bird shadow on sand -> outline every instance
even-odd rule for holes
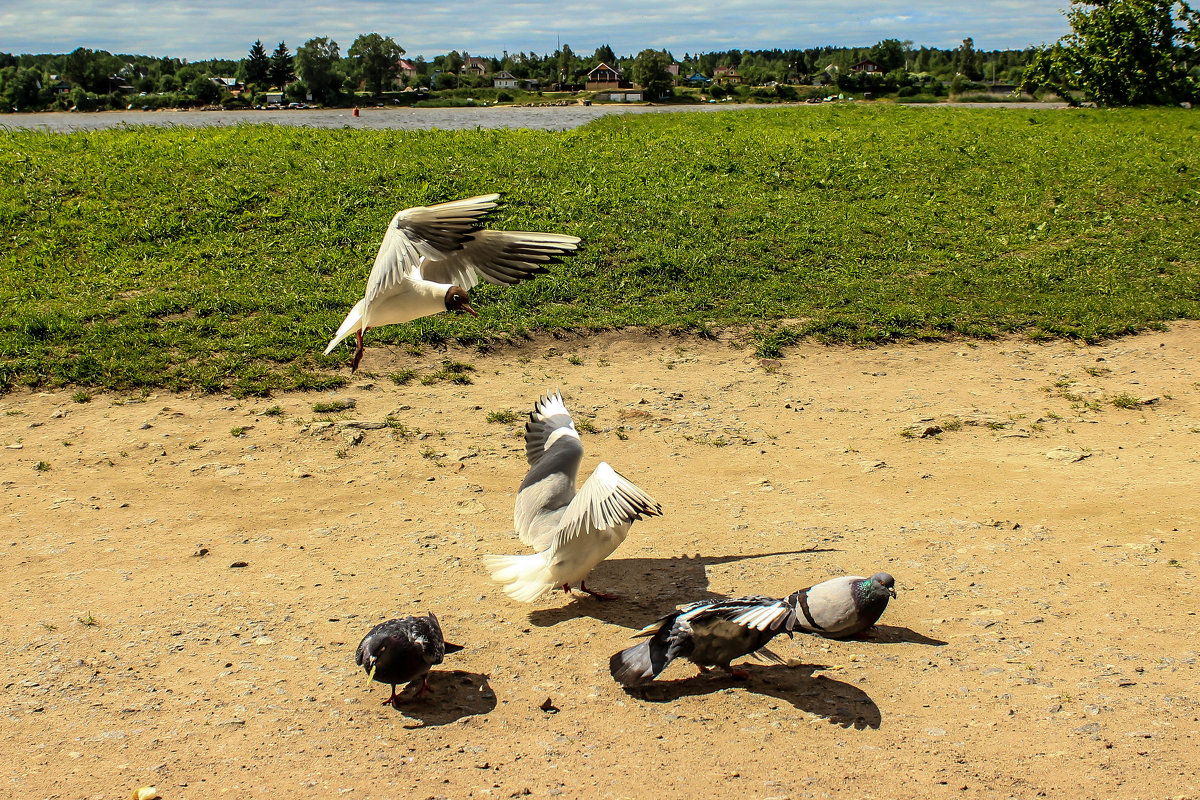
[[[866,693],[853,685],[814,673],[827,668],[823,665],[801,665],[794,668],[782,665],[757,665],[752,662],[738,665],[749,671],[749,678],[740,679],[716,671],[678,680],[659,681],[639,686],[625,687],[625,692],[632,697],[651,703],[669,703],[684,697],[706,695],[728,690],[752,692],[786,701],[799,710],[823,718],[843,728],[860,730],[880,728],[882,720],[881,710]]]
[[[530,613],[530,622],[539,627],[550,627],[570,619],[587,617],[637,630],[653,620],[672,611],[680,604],[713,599],[724,599],[725,595],[709,592],[707,568],[749,559],[831,552],[831,548],[812,548],[800,550],[740,555],[715,556],[685,555],[674,557],[610,559],[599,564],[589,579],[589,587],[617,594],[617,599],[603,601],[574,590],[574,601],[555,608],[539,609]]]
[[[435,670],[430,673],[431,691],[422,697],[413,698],[410,691],[404,691],[405,698],[393,708],[407,717],[418,720],[420,724],[406,724],[404,728],[414,728],[438,726],[449,724],[465,717],[481,715],[491,712],[497,706],[497,697],[489,682],[489,675],[458,670],[447,671]]]
[[[905,627],[878,624],[854,639],[854,640],[880,644],[887,644],[910,643],[939,647],[947,645],[946,641],[935,639]]]

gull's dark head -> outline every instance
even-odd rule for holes
[[[459,313],[468,313],[473,316],[478,317],[477,312],[471,307],[467,291],[455,285],[451,285],[447,291],[445,297],[445,306],[448,311]]]

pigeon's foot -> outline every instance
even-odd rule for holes
[[[400,701],[400,697],[396,690],[396,685],[393,684],[391,694],[388,698],[381,703],[381,705],[390,705],[394,707],[398,706]]]
[[[750,678],[750,672],[744,669],[730,666],[729,671],[733,678],[745,680]]]
[[[431,694],[432,690],[428,683],[427,679],[424,679],[418,691],[414,694],[412,699],[417,699],[427,694]]]
[[[561,586],[562,591],[566,594],[571,594],[571,588],[569,583],[566,583]]]
[[[599,600],[604,601],[614,600],[619,598],[617,594],[595,591],[591,590],[586,587],[586,582],[581,582],[581,590],[587,594]]]

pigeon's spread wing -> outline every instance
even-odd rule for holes
[[[397,213],[390,223],[368,279],[365,297],[368,304],[382,295],[387,295],[411,275],[422,270],[422,261],[436,261],[464,248],[478,232],[479,223],[496,205],[499,195],[491,194],[429,206],[411,208]],[[442,283],[452,282],[426,276],[427,279]],[[470,286],[460,283],[464,289]]]
[[[775,600],[768,598],[748,598],[759,602],[753,602],[736,610],[732,609],[728,619],[733,623],[756,630],[778,630],[785,627],[794,614],[793,606],[782,600]]]
[[[576,538],[627,525],[646,516],[661,515],[661,506],[648,495],[614,470],[606,462],[601,462],[567,507],[555,537],[554,545],[555,549]]]
[[[431,256],[421,266],[422,275],[426,280],[470,289],[482,279],[492,284],[505,285],[513,284],[545,271],[547,266],[574,252],[581,241],[577,237],[561,234],[516,231],[480,230],[473,233],[460,249]]]

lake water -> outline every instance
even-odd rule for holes
[[[429,129],[519,128],[560,131],[577,127],[599,117],[611,114],[625,114],[726,111],[750,106],[728,103],[690,106],[656,106],[580,105],[562,106],[416,109],[410,108],[364,108],[356,119],[350,109],[318,109],[207,111],[186,110],[22,113],[0,115],[0,127],[66,132],[143,125],[195,127],[246,124],[270,124],[332,128],[424,130]],[[785,106],[756,106],[768,108]]]
[[[365,108],[356,119],[350,109],[324,109],[201,111],[190,110],[77,112],[51,112],[0,114],[0,128],[42,130],[59,133],[144,125],[196,127],[252,123],[334,128],[423,130],[430,129],[518,128],[559,131],[577,127],[599,117],[612,114],[675,113],[713,113],[749,108],[769,109],[796,108],[797,104],[749,105],[719,104],[677,106],[611,105],[418,109],[404,108]],[[978,104],[988,107],[1050,108],[1056,104],[1014,102]],[[818,106],[801,103],[800,107],[813,108]],[[955,108],[976,104],[953,104]]]

